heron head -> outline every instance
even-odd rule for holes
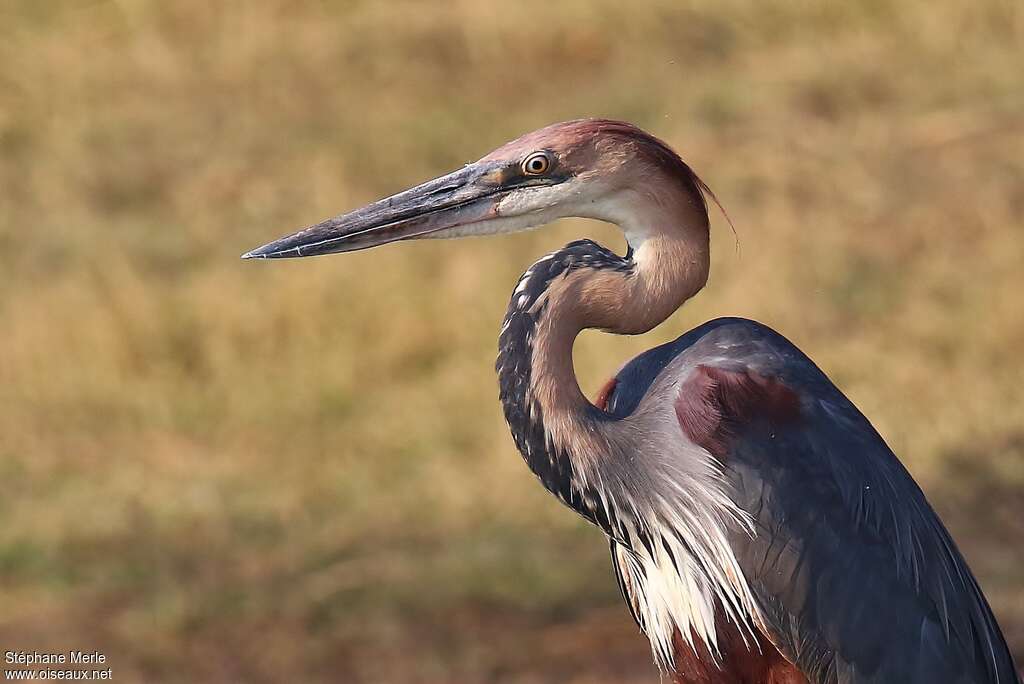
[[[494,150],[485,157],[458,170],[353,211],[322,222],[248,252],[242,258],[278,258],[308,256],[353,251],[401,240],[456,237],[514,232],[536,227],[560,218],[572,216],[605,220],[621,226],[631,243],[644,237],[644,227],[635,221],[636,207],[665,204],[681,196],[706,218],[701,182],[668,146],[629,123],[597,119],[586,119],[556,124],[531,132]]]

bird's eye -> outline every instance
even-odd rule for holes
[[[543,152],[535,152],[528,156],[522,163],[522,169],[525,174],[530,175],[541,175],[548,171],[550,167],[550,160],[547,154]]]

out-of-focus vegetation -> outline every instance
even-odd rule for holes
[[[492,362],[507,295],[520,272],[539,255],[585,233],[619,247],[615,229],[578,220],[524,235],[462,242],[409,244],[342,257],[271,263],[241,262],[241,251],[474,159],[507,139],[553,121],[596,115],[632,120],[672,143],[712,185],[736,224],[742,249],[717,217],[713,274],[707,291],[653,333],[636,340],[589,334],[578,344],[578,370],[590,391],[632,355],[718,314],[748,315],[778,328],[811,355],[872,419],[932,498],[974,567],[1018,656],[1024,651],[1024,6],[1014,0],[851,2],[469,2],[198,2],[8,0],[0,5],[0,642],[3,649],[101,649],[119,681],[655,682],[648,651],[617,597],[603,540],[541,490],[514,450],[499,411]]]

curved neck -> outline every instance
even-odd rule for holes
[[[529,465],[549,490],[593,522],[607,528],[604,512],[595,509],[587,480],[581,473],[589,461],[609,452],[606,432],[594,428],[609,417],[590,403],[582,393],[574,372],[572,352],[575,339],[583,329],[595,328],[618,334],[642,334],[659,324],[705,285],[708,273],[709,251],[706,212],[702,222],[679,225],[678,213],[671,223],[648,223],[624,226],[631,248],[626,257],[621,257],[588,240],[575,242],[535,263],[524,273],[512,296],[502,330],[497,367],[505,413],[517,445]],[[662,202],[655,209],[667,209]]]
[[[670,430],[675,407],[660,400],[656,385],[628,416],[612,415],[592,405],[581,393],[572,364],[572,346],[580,330],[593,327],[620,334],[640,334],[659,324],[705,284],[709,265],[707,218],[702,206],[696,222],[622,224],[632,249],[624,259],[590,241],[577,242],[538,261],[523,275],[513,294],[502,331],[497,365],[504,411],[516,443],[529,466],[550,492],[610,536],[623,592],[662,666],[674,670],[673,635],[682,634],[689,646],[706,648],[714,665],[719,653],[714,616],[720,611],[746,636],[751,636],[759,614],[727,539],[733,524],[743,531],[744,519],[721,486],[720,470],[712,457]],[[679,226],[674,230],[656,230],[658,226]]]

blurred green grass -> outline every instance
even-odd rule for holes
[[[0,5],[0,431],[0,643],[5,649],[100,648],[121,681],[656,682],[647,648],[618,602],[603,541],[540,489],[516,455],[501,418],[492,368],[497,330],[516,276],[539,255],[583,233],[619,247],[615,229],[582,220],[492,241],[408,245],[332,259],[255,265],[236,258],[249,247],[470,161],[509,138],[553,121],[592,115],[629,119],[671,142],[714,188],[739,229],[740,252],[720,219],[710,288],[655,332],[633,340],[586,334],[577,348],[577,370],[590,391],[630,356],[719,314],[752,316],[781,330],[818,361],[872,419],[938,506],[986,589],[1019,659],[1024,655],[1024,365],[1024,270],[1024,10],[1018,2],[669,2],[453,3],[52,1],[13,0]]]

